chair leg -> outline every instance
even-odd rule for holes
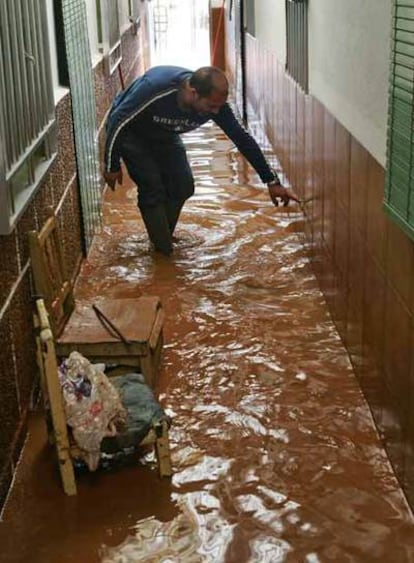
[[[157,458],[160,477],[170,477],[172,474],[172,469],[170,452],[169,443],[168,428],[168,424],[166,420],[163,420],[155,429],[157,437],[155,444]]]
[[[140,368],[147,384],[152,388],[154,387],[155,379],[153,360],[151,350],[148,350],[148,354],[145,356],[141,356],[140,361]]]
[[[157,343],[152,353],[153,355],[153,364],[155,372],[156,373],[158,373],[159,367],[160,365],[163,346],[163,332],[161,329]]]
[[[63,488],[65,493],[70,496],[77,494],[77,488],[73,465],[71,457],[68,451],[61,448],[57,446],[58,455],[59,467]]]

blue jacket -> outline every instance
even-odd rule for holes
[[[116,96],[109,114],[106,126],[105,168],[109,172],[119,171],[121,154],[122,132],[127,128],[132,128],[138,135],[152,139],[163,138],[193,130],[211,119],[216,123],[233,142],[257,172],[264,183],[272,181],[275,176],[265,159],[260,147],[247,131],[240,125],[229,105],[225,103],[217,114],[201,114],[193,111],[185,112],[179,108],[177,100],[177,93],[183,81],[191,77],[192,71],[183,68],[172,66],[158,66],[148,70],[145,74],[134,81],[127,89]]]

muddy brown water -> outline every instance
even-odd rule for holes
[[[170,434],[174,471],[172,481],[159,481],[151,455],[129,466],[79,477],[79,496],[67,499],[61,490],[52,452],[46,445],[42,420],[35,415],[16,481],[0,526],[1,561],[62,562],[235,562],[414,562],[414,522],[380,444],[369,412],[313,274],[301,235],[303,216],[297,208],[275,210],[257,176],[246,176],[246,166],[215,127],[207,126],[185,137],[197,185],[196,195],[186,206],[176,233],[178,237],[173,258],[166,259],[151,252],[135,207],[135,189],[129,184],[106,196],[104,231],[96,239],[88,262],[84,265],[77,288],[77,298],[92,301],[96,295],[127,296],[152,293],[161,296],[166,315],[163,363],[157,386],[160,400],[174,420]]]

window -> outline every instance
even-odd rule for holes
[[[133,25],[133,29],[135,34],[137,34],[139,29],[141,25],[141,9],[140,4],[141,0],[128,0],[129,8],[129,20]]]
[[[393,21],[392,59],[391,63],[388,132],[387,155],[387,170],[384,205],[387,212],[403,229],[414,240],[414,145],[413,130],[414,108],[414,6],[410,7],[405,0],[396,0],[393,9]]]
[[[287,51],[287,55],[286,70],[304,91],[308,92],[308,27],[307,0],[286,0]]]
[[[245,0],[245,31],[251,35],[251,36],[255,37],[255,0]]]
[[[118,0],[96,0],[98,28],[98,40],[102,47],[102,51],[104,55],[106,63],[106,69],[108,74],[112,74],[119,65],[122,59],[120,29],[119,15]]]
[[[140,1],[142,0],[128,0],[129,14],[129,15],[131,19],[135,19],[139,17],[141,9],[140,8]]]
[[[49,55],[46,2],[15,2],[15,0],[3,0],[0,4],[0,101],[0,234],[10,234],[51,164],[56,153],[56,139],[53,91]]]

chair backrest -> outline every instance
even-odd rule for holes
[[[36,331],[37,357],[41,379],[41,385],[47,425],[49,436],[49,441],[54,443],[58,457],[60,473],[64,490],[69,495],[77,495],[77,488],[73,460],[83,457],[78,447],[71,438],[67,424],[64,399],[59,378],[59,372],[54,339],[45,304],[43,299],[39,298],[35,302],[34,323]],[[153,426],[139,444],[144,445],[155,444],[159,470],[161,477],[168,477],[172,475],[172,471],[168,437],[169,422],[165,417],[161,419],[157,418],[152,421]]]
[[[43,399],[49,436],[49,440],[55,444],[59,462],[59,467],[65,492],[69,495],[76,494],[76,485],[71,456],[71,450],[66,420],[63,396],[59,379],[58,366],[53,335],[45,305],[43,299],[37,299],[34,317],[34,323],[36,331],[37,357],[41,380]]]
[[[32,270],[36,294],[44,299],[50,317],[51,327],[55,336],[59,336],[63,329],[74,308],[73,284],[66,274],[58,231],[58,224],[55,216],[51,216],[47,220],[40,232],[36,231],[29,232],[29,242]]]

